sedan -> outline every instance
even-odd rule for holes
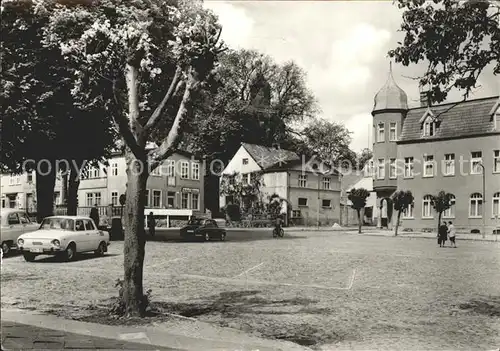
[[[58,256],[67,261],[74,260],[77,254],[85,252],[93,252],[98,256],[104,256],[110,243],[108,233],[97,229],[96,225],[90,217],[74,216],[52,216],[44,219],[41,224],[38,230],[21,235],[17,241],[18,248],[22,253],[26,261],[30,262],[34,261],[36,256],[41,255],[49,255]]]
[[[2,208],[0,216],[1,224],[0,234],[1,238],[1,248],[4,256],[8,255],[11,250],[17,248],[16,244],[18,237],[24,233],[36,230],[39,226],[36,222],[32,222],[26,212],[20,209]]]
[[[219,228],[215,220],[209,219],[193,219],[189,221],[187,226],[181,228],[180,233],[181,237],[185,240],[190,239],[200,239],[205,241],[209,241],[212,239],[217,239],[221,241],[224,241],[226,237],[226,230],[223,228]]]

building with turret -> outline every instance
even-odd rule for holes
[[[443,190],[453,195],[451,208],[443,213],[443,220],[452,221],[458,229],[464,232],[481,232],[492,233],[493,229],[500,226],[500,143],[500,100],[498,96],[436,105],[431,105],[426,93],[421,93],[420,107],[409,107],[407,95],[395,82],[391,68],[387,81],[374,98],[373,119],[373,147],[374,173],[373,188],[377,196],[377,227],[392,227],[395,223],[396,217],[391,200],[392,194],[398,190],[410,190],[414,197],[414,203],[402,216],[401,226],[410,230],[436,229],[438,217],[432,206],[432,196]]]

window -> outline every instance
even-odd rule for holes
[[[500,150],[494,150],[493,153],[494,153],[493,158],[493,172],[496,173],[500,173]]]
[[[455,218],[455,197],[453,194],[452,197],[450,199],[450,208],[444,211],[443,214],[443,218]]]
[[[116,162],[112,162],[114,163],[111,163],[111,175],[113,176],[117,176],[118,174],[118,164]]]
[[[397,159],[390,159],[389,177],[391,179],[396,179],[397,175],[396,160]]]
[[[192,203],[191,208],[195,210],[199,210],[199,194],[195,193],[192,193],[191,200]]]
[[[298,178],[298,183],[299,187],[305,188],[306,186],[307,188],[307,175],[299,175]]]
[[[181,198],[181,208],[184,209],[188,209],[189,194],[185,192],[183,192]]]
[[[18,214],[20,221],[21,224],[29,224],[31,222],[27,215],[24,213],[18,213]]]
[[[241,177],[242,183],[245,184],[249,184],[249,175],[251,174],[242,174]]]
[[[86,206],[88,207],[92,207],[95,205],[100,206],[101,204],[101,194],[100,192],[96,192],[94,193],[87,193],[86,196]]]
[[[385,140],[385,127],[384,123],[379,123],[377,126],[377,142],[384,142]]]
[[[424,177],[430,177],[434,176],[434,157],[431,155],[427,155],[425,156],[424,157]]]
[[[157,208],[161,208],[161,190],[153,190],[152,193],[152,207]]]
[[[455,173],[455,154],[445,154],[444,169],[444,175],[449,176],[454,175]]]
[[[9,185],[14,185],[15,183],[15,179],[14,175],[10,175],[9,180]]]
[[[423,199],[422,214],[422,218],[433,218],[432,213],[432,206],[431,204],[432,200],[432,196],[430,195],[426,195]]]
[[[161,166],[159,166],[157,167],[151,171],[150,175],[157,176],[161,176]]]
[[[411,204],[410,203],[407,209],[403,211],[403,218],[409,219],[414,218],[413,211],[414,207],[414,203]]]
[[[28,171],[27,176],[27,182],[33,182],[33,173],[32,171]]]
[[[430,119],[427,119],[425,123],[424,121],[423,131],[423,135],[426,136],[434,136],[435,132],[435,128],[436,126],[435,122]]]
[[[189,163],[186,161],[182,161],[181,164],[181,179],[188,179],[189,175]]]
[[[492,204],[492,213],[493,217],[500,217],[500,192],[498,192],[493,195]]]
[[[8,216],[8,225],[15,225],[20,224],[20,221],[17,213],[10,213]]]
[[[482,213],[483,199],[482,195],[479,193],[475,193],[470,196],[469,209],[469,217],[474,218],[478,218],[482,217]]]
[[[192,166],[192,172],[191,177],[192,175],[192,180],[199,180],[200,178],[200,164],[197,162],[193,162],[191,166]]]
[[[324,178],[323,179],[323,189],[328,190],[330,190],[331,178],[327,177],[326,177]]]
[[[292,210],[292,218],[301,218],[301,211],[299,210]]]
[[[117,206],[118,204],[118,192],[114,191],[112,192],[111,193],[111,203],[113,206]]]
[[[243,166],[244,165],[248,165],[249,161],[249,159],[247,158],[243,158],[242,161]]]
[[[391,122],[390,124],[389,137],[390,141],[396,141],[397,139],[397,123],[395,122]]]
[[[173,160],[168,160],[167,163],[167,177],[174,177],[175,175],[175,161]]]
[[[298,198],[298,206],[306,207],[307,205],[308,199],[306,198]]]
[[[84,220],[84,222],[85,230],[90,231],[95,229],[91,221],[87,220]]]
[[[406,159],[405,157],[404,172],[404,176],[405,178],[409,178],[413,177],[414,171],[414,161],[413,157],[407,157]]]
[[[325,208],[331,208],[331,200],[323,199],[322,202],[322,207]]]
[[[377,170],[377,179],[385,179],[385,160],[383,159],[378,159]]]
[[[167,206],[170,208],[174,208],[175,206],[175,192],[170,192],[170,190],[167,194]]]
[[[482,164],[482,153],[481,151],[471,152],[471,174],[481,174],[482,168],[479,164]]]
[[[78,231],[85,231],[85,228],[83,220],[77,220],[75,223],[75,230]]]
[[[146,189],[145,197],[146,195],[145,207],[149,207],[150,205],[150,193],[149,189]]]
[[[90,174],[90,178],[99,178],[100,176],[100,169],[97,167],[95,167],[91,169]]]

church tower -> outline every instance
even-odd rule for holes
[[[378,211],[377,226],[390,228],[393,206],[390,198],[397,188],[397,179],[398,171],[402,166],[402,161],[397,161],[397,141],[402,130],[405,117],[408,110],[407,97],[406,93],[396,84],[392,72],[392,64],[391,64],[388,78],[385,84],[374,97],[374,107],[372,111],[373,121],[373,159],[375,171],[374,175],[373,188],[377,195],[377,205]]]

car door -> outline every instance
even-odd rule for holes
[[[88,251],[90,238],[90,233],[88,233],[85,229],[84,219],[79,219],[75,221],[75,240],[77,248],[77,251],[80,252]]]
[[[205,220],[204,223],[204,233],[208,233],[210,236],[210,237],[214,236],[214,228],[210,220]]]
[[[88,239],[88,250],[97,250],[98,247],[101,239],[99,229],[98,231],[93,222],[94,221],[88,220],[84,220],[84,223]]]
[[[221,228],[219,228],[216,222],[217,221],[211,220],[211,225],[213,229],[214,233],[214,235],[215,235],[219,236],[222,232]]]

